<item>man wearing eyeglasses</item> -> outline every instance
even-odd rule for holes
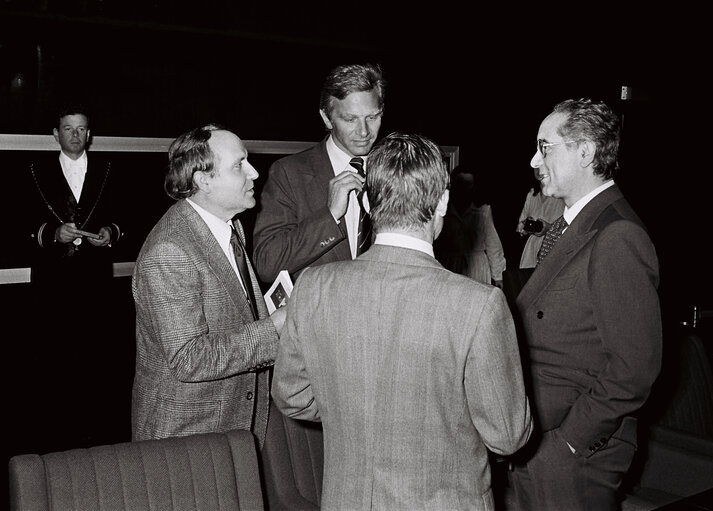
[[[511,484],[514,510],[613,510],[619,508],[618,490],[636,451],[637,412],[646,401],[661,366],[662,336],[658,293],[659,269],[655,248],[643,224],[614,182],[620,134],[619,118],[606,104],[583,99],[560,102],[539,126],[537,150],[530,165],[538,170],[543,194],[564,200],[564,231],[558,238],[549,232],[548,249],[540,252],[538,264],[516,301],[529,351],[530,394],[537,417],[538,432],[515,459]]]

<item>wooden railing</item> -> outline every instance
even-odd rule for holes
[[[92,138],[90,152],[143,153],[166,153],[174,138],[122,137],[97,136]],[[58,144],[52,135],[0,134],[0,151],[58,151]],[[250,140],[243,140],[249,155],[272,155],[278,157],[299,152],[312,146],[318,142],[291,141]],[[18,268],[0,268],[0,285],[4,284],[25,283],[30,282],[30,267],[20,267]],[[440,146],[447,159],[451,170],[459,164],[459,146]],[[113,262],[114,277],[130,276],[133,270],[134,261]],[[23,214],[20,210],[16,214]]]

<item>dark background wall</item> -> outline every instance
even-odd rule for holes
[[[245,139],[318,140],[325,133],[317,112],[318,92],[324,75],[337,63],[376,62],[382,65],[389,83],[382,134],[395,130],[423,133],[443,145],[459,145],[462,164],[477,169],[480,184],[489,190],[497,224],[510,266],[517,265],[522,242],[513,232],[528,187],[529,167],[538,125],[556,102],[569,97],[587,96],[607,100],[624,118],[621,185],[651,230],[662,259],[662,287],[678,302],[707,301],[711,278],[702,248],[709,218],[704,209],[708,187],[705,150],[709,145],[710,42],[702,28],[702,13],[680,7],[657,11],[651,7],[558,8],[554,6],[465,8],[450,0],[423,7],[405,4],[338,6],[330,2],[252,3],[212,0],[200,3],[153,1],[77,0],[63,2],[6,0],[0,10],[0,133],[51,133],[57,103],[69,96],[81,97],[93,107],[93,135],[173,137],[208,120],[224,123]],[[621,86],[631,86],[632,99],[620,100]]]
[[[389,84],[382,134],[395,130],[425,134],[441,145],[460,145],[461,164],[477,170],[478,184],[487,188],[510,268],[517,266],[523,241],[513,232],[527,191],[538,125],[555,103],[566,98],[585,96],[607,100],[624,118],[621,187],[650,230],[661,259],[661,293],[665,317],[676,318],[687,304],[711,304],[712,274],[705,249],[713,215],[709,213],[710,85],[710,42],[703,14],[680,5],[658,11],[650,6],[571,5],[485,6],[447,0],[426,5],[390,2],[337,5],[331,2],[237,2],[230,0],[208,0],[198,3],[161,0],[6,0],[0,4],[0,133],[49,134],[54,126],[57,103],[69,97],[81,97],[93,108],[92,133],[107,136],[173,137],[206,121],[222,122],[245,139],[318,141],[325,133],[318,112],[318,92],[324,76],[336,64],[362,62],[381,63]],[[153,186],[157,202],[165,200],[158,185],[163,169],[158,163],[154,169],[127,167],[125,181],[137,187]],[[22,204],[10,185],[1,201]],[[31,342],[26,329],[18,328],[16,343]],[[631,100],[619,99],[623,84],[633,89]],[[20,171],[5,164],[0,169],[7,176]],[[12,250],[12,239],[3,238],[3,251]],[[128,380],[121,390],[126,410]],[[122,281],[116,285],[126,295],[129,286]],[[12,214],[22,216],[21,206],[13,206]],[[125,364],[130,367],[131,353],[124,354]],[[6,386],[22,375],[15,371]],[[267,160],[257,170],[267,173]],[[19,396],[25,407],[30,397]],[[133,336],[129,326],[122,335]]]

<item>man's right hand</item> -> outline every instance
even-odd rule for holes
[[[270,315],[270,319],[272,320],[275,327],[279,336],[283,328],[286,317],[286,307],[284,306],[277,309]]]
[[[331,179],[329,183],[329,188],[328,207],[336,221],[339,221],[346,213],[348,207],[349,195],[352,190],[357,192],[361,191],[364,183],[364,178],[355,172],[345,171]]]
[[[72,242],[76,239],[81,237],[82,235],[76,227],[76,225],[72,222],[68,223],[65,223],[61,225],[56,229],[55,234],[55,241],[66,244]]]

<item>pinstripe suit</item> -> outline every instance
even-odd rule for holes
[[[325,457],[322,503],[323,509],[464,509],[487,510],[494,508],[487,449],[503,454],[512,453],[527,442],[532,425],[512,319],[502,291],[445,270],[431,255],[413,249],[376,244],[354,261],[337,262],[306,269],[299,277],[287,306],[288,312],[275,367],[273,398],[282,411],[290,417],[322,421],[324,431]]]
[[[208,431],[225,431],[233,428],[250,429],[263,444],[269,406],[269,371],[276,354],[278,337],[263,300],[257,300],[259,320],[253,320],[249,305],[236,274],[209,228],[192,206],[180,199],[163,216],[148,236],[137,259],[132,285],[136,309],[136,369],[132,401],[132,436],[134,440],[179,436]],[[261,292],[251,266],[253,291],[258,298]],[[235,221],[239,235],[245,238],[240,223]]]
[[[552,250],[532,274],[516,300],[523,324],[529,351],[532,396],[541,442],[531,442],[529,447],[537,447],[535,455],[527,460],[526,469],[514,471],[514,480],[523,509],[616,509],[615,491],[629,467],[636,447],[636,412],[645,402],[660,369],[662,349],[661,315],[657,290],[659,268],[655,249],[641,221],[615,184],[600,193],[584,206]],[[528,495],[531,486],[538,497]],[[565,443],[569,443],[576,453],[572,453]]]

